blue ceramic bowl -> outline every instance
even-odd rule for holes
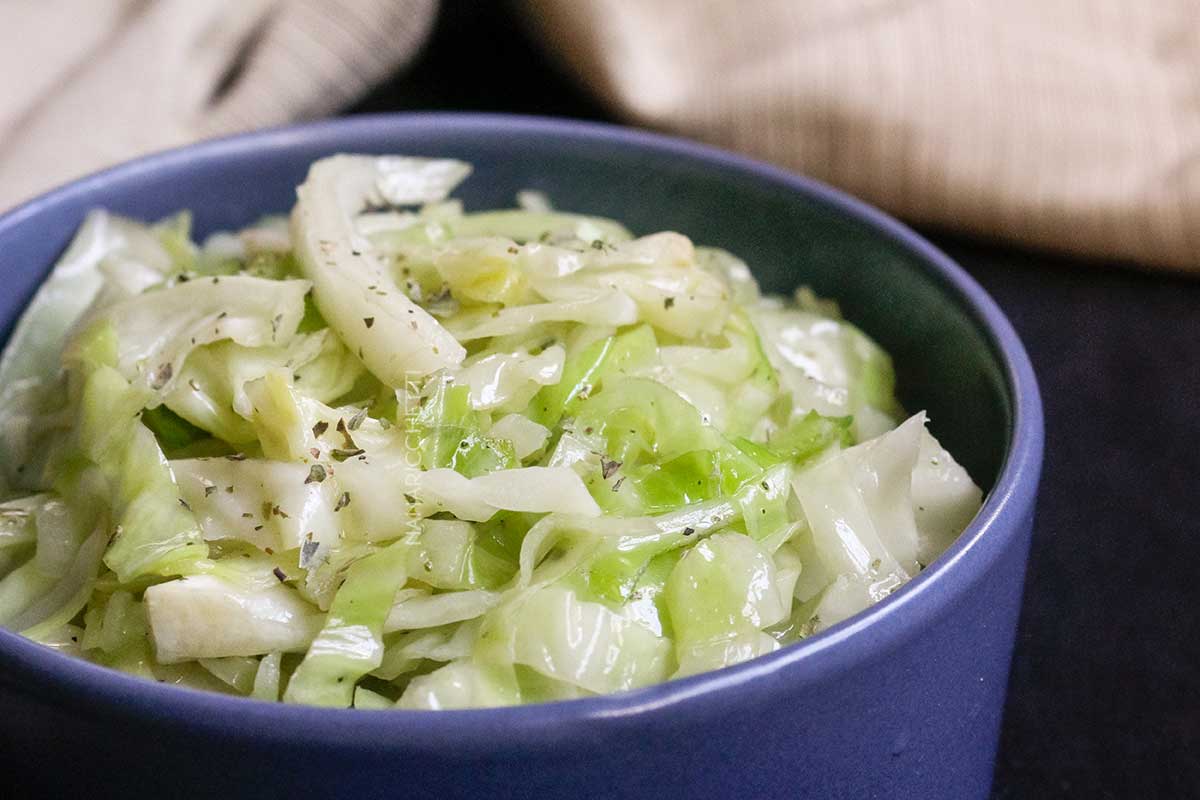
[[[1010,324],[979,286],[943,254],[897,221],[824,185],[728,153],[671,138],[607,126],[504,116],[417,114],[347,119],[250,134],[151,156],[69,184],[0,218],[0,330],[11,326],[88,209],[99,206],[148,220],[191,208],[199,235],[288,209],[310,161],[339,150],[457,157],[473,162],[476,171],[459,192],[469,208],[505,206],[522,187],[543,190],[562,208],[617,217],[638,233],[672,228],[745,257],[767,289],[786,292],[803,283],[840,300],[844,311],[895,356],[904,405],[929,410],[935,432],[988,492],[983,510],[955,545],[919,576],[881,604],[804,642],[743,665],[615,696],[520,708],[443,712],[336,711],[268,704],[149,683],[51,652],[8,632],[0,632],[0,755],[9,762],[4,781],[31,780],[30,790],[157,797],[512,797],[716,797],[980,798],[989,790],[1021,593],[1043,446],[1041,405],[1030,363]]]

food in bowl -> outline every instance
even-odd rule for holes
[[[0,424],[6,501],[0,509],[0,623],[64,652],[156,680],[288,702],[340,707],[433,709],[541,702],[619,691],[746,661],[837,623],[888,595],[930,563],[965,528],[980,506],[980,489],[928,431],[924,414],[906,416],[895,398],[891,359],[829,303],[802,290],[791,299],[763,296],[744,262],[669,231],[636,238],[615,221],[554,211],[540,194],[524,193],[516,210],[467,213],[448,196],[470,168],[453,160],[341,155],[314,162],[291,214],[192,244],[186,214],[148,226],[97,210],[90,215],[21,320],[0,362]]]

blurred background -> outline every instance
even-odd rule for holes
[[[0,11],[0,208],[6,209],[72,177],[151,151],[238,131],[340,114],[433,109],[514,112],[612,121],[674,133],[740,151],[835,184],[913,223],[960,261],[995,297],[1021,333],[1039,374],[1047,413],[1047,461],[995,787],[995,797],[1200,797],[1200,607],[1197,584],[1200,453],[1200,89],[1200,0],[482,0],[3,0]]]

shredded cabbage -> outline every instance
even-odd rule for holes
[[[146,678],[269,701],[365,709],[438,709],[546,702],[616,692],[738,663],[810,636],[884,598],[935,560],[970,522],[982,500],[980,489],[929,432],[924,412],[908,416],[896,400],[893,364],[878,344],[805,289],[788,299],[762,295],[746,263],[673,232],[636,236],[614,221],[554,210],[539,193],[521,193],[518,209],[468,213],[449,194],[470,169],[452,160],[343,155],[314,162],[291,213],[192,243],[187,213],[151,225],[92,212],[17,326],[0,362],[0,623],[56,650]]]

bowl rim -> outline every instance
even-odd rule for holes
[[[945,612],[1018,539],[1024,518],[1031,514],[1041,467],[1044,431],[1040,395],[1028,355],[1008,320],[984,289],[947,255],[904,224],[872,206],[826,184],[767,163],[682,138],[612,124],[513,114],[461,112],[403,112],[353,116],[243,133],[158,152],[93,173],[42,194],[0,216],[0,236],[11,233],[31,219],[94,194],[99,203],[107,186],[161,170],[184,170],[265,151],[317,146],[334,151],[387,132],[435,136],[442,133],[545,137],[639,151],[739,173],[809,198],[862,224],[911,253],[978,327],[999,363],[1013,407],[1009,443],[1001,470],[978,515],[944,554],[901,589],[883,601],[810,638],[739,665],[618,694],[516,707],[429,712],[394,710],[389,713],[283,705],[154,683],[55,652],[0,628],[0,679],[16,693],[73,713],[138,722],[264,744],[303,742],[323,747],[376,750],[437,751],[450,747],[463,754],[541,747],[588,740],[595,725],[706,713],[704,700],[773,689],[783,679],[790,685],[817,684],[894,646]]]

